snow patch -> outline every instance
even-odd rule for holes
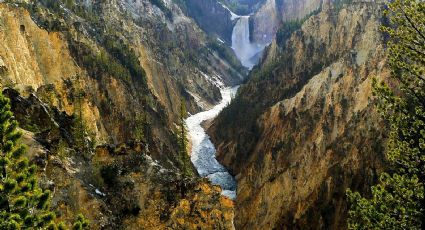
[[[98,189],[96,187],[95,192],[95,193],[101,196],[106,196],[106,194],[102,192]]]
[[[221,40],[218,36],[217,39],[220,43],[224,44],[225,43],[222,39]]]
[[[200,70],[201,75],[207,80],[216,86],[220,88],[224,88],[224,84],[222,78],[217,74],[212,75],[214,76],[210,76],[205,73],[201,71]]]

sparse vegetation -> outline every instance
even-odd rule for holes
[[[345,5],[350,4],[354,1],[352,0],[336,0],[334,1],[333,1],[332,5],[334,9],[335,12],[339,12],[344,6]]]
[[[312,12],[303,18],[299,20],[295,20],[283,22],[276,34],[276,41],[279,46],[284,46],[286,41],[287,41],[294,32],[301,28],[302,24],[309,18],[314,15],[318,14],[318,13],[323,9],[319,8],[318,9]]]
[[[135,51],[121,40],[115,36],[106,35],[104,41],[104,47],[112,57],[119,61],[120,64],[127,69],[132,78],[137,81],[143,82],[144,86],[147,86],[146,79],[146,74],[140,63],[139,58],[136,54]],[[115,76],[120,76],[119,74]]]
[[[230,9],[235,13],[239,15],[247,15],[253,12],[254,9],[258,6],[265,2],[264,0],[240,0],[242,1],[234,0],[220,0],[220,2],[227,6]]]
[[[240,63],[240,62],[234,54],[232,50],[225,44],[220,42],[216,39],[212,38],[208,40],[208,46],[214,51],[216,51],[220,58],[221,58],[228,61],[231,65],[231,66],[235,67],[238,72],[242,73],[246,70],[245,69]]]
[[[146,142],[146,136],[148,132],[149,124],[148,118],[146,113],[144,112],[136,112],[134,130],[134,134],[136,142]]]

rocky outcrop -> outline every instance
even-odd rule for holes
[[[105,213],[108,217],[112,213],[113,218],[109,218],[108,228],[113,229],[191,229],[216,228],[231,229],[233,216],[233,201],[220,195],[221,189],[216,186],[212,186],[207,180],[199,179],[183,179],[172,170],[162,167],[160,162],[152,159],[145,148],[137,145],[133,147],[121,146],[117,148],[98,147],[92,163],[94,175],[100,176],[99,181],[93,185],[102,191],[100,195],[111,213]]]
[[[267,0],[261,7],[258,11],[256,11],[252,17],[252,41],[262,44],[268,44],[273,40],[276,33],[279,27],[283,23],[289,21],[300,20],[310,14],[314,11],[320,8],[322,0]]]
[[[266,44],[272,41],[281,22],[281,18],[278,11],[275,0],[267,0],[257,12],[252,16],[251,21],[252,25],[251,40],[258,43],[262,44]]]
[[[90,221],[90,229],[200,229],[211,228],[232,229],[233,211],[233,201],[220,195],[221,189],[202,179],[191,179],[185,180],[177,173],[171,169],[164,168],[159,161],[153,160],[146,145],[138,145],[100,146],[96,149],[96,153],[90,161],[77,155],[55,155],[48,152],[28,133],[23,141],[30,146],[30,154],[40,161],[40,156],[45,156],[44,161],[45,165],[44,170],[40,172],[42,186],[49,188],[53,191],[52,206],[56,211],[59,220],[70,222],[75,218],[76,213],[83,213]]]
[[[380,3],[355,2],[337,10],[331,7],[312,17],[305,22],[300,30],[295,32],[285,44],[273,43],[259,67],[253,70],[250,81],[241,88],[230,106],[223,111],[213,123],[209,131],[213,141],[218,147],[218,159],[233,172],[238,182],[235,223],[236,229],[346,229],[347,204],[345,198],[345,190],[349,188],[367,193],[369,186],[375,182],[377,173],[384,167],[383,144],[386,135],[385,128],[375,108],[375,102],[372,96],[371,87],[372,78],[385,79],[390,75],[386,65],[385,49],[379,29],[383,7]]]
[[[298,20],[299,20],[310,14],[312,12],[320,8],[322,3],[327,1],[325,0],[303,0],[299,1],[293,0],[276,0],[277,8],[283,20],[283,21]]]
[[[257,11],[265,1],[266,0],[219,0],[228,7],[235,13],[239,15],[248,15],[252,13]]]
[[[230,12],[221,4],[215,0],[205,0],[201,1],[197,0],[190,0],[184,2],[187,9],[188,14],[197,22],[202,29],[211,34],[216,36],[226,42],[231,46],[231,36],[233,28],[234,23],[232,21]]]

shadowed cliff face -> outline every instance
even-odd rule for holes
[[[266,0],[221,0],[220,2],[224,4],[229,8],[235,13],[239,15],[247,15],[252,14],[252,13],[257,11],[265,1]]]
[[[190,0],[185,2],[188,14],[195,19],[202,29],[209,33],[217,36],[221,39],[231,45],[231,36],[233,28],[233,23],[231,19],[231,15],[229,11],[222,5],[218,1],[214,0],[198,1],[200,0]]]
[[[350,188],[367,192],[368,187],[376,180],[377,171],[383,168],[384,160],[382,147],[386,128],[382,123],[374,105],[371,89],[371,78],[386,79],[389,74],[386,64],[386,56],[379,29],[382,12],[382,5],[375,3],[361,3],[355,2],[337,11],[326,6],[321,13],[308,19],[299,31],[295,32],[284,45],[274,43],[268,48],[260,66],[254,69],[247,84],[241,87],[232,104],[221,113],[209,129],[210,136],[217,147],[219,160],[234,173],[238,182],[235,227],[241,229],[247,228],[254,229],[346,229],[346,212],[345,189]]]

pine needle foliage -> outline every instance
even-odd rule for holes
[[[26,152],[26,147],[19,142],[23,134],[18,130],[18,124],[11,111],[10,100],[0,93],[0,229],[66,229],[64,223],[56,224],[56,218],[55,213],[51,211],[49,205],[50,195],[50,191],[41,189],[38,185],[36,177],[36,166],[29,162],[28,158],[24,156]],[[73,229],[81,229],[88,228],[88,221],[80,214],[74,224]]]
[[[179,153],[178,151],[179,157],[179,161],[181,162],[181,166],[183,173],[184,177],[189,177],[193,176],[193,172],[188,151],[188,144],[189,142],[187,138],[187,128],[185,123],[185,119],[187,115],[187,112],[184,99],[182,97],[181,101],[180,112],[179,124],[178,137],[178,141]]]
[[[425,204],[424,200],[425,168],[425,27],[425,2],[418,0],[394,0],[389,5],[386,13],[390,20],[389,26],[383,26],[382,30],[388,34],[390,39],[388,43],[389,63],[393,80],[396,86],[391,87],[381,82],[374,81],[374,94],[379,100],[378,108],[385,119],[389,122],[391,129],[387,146],[386,156],[392,167],[392,171],[381,175],[379,184],[371,188],[372,194],[371,198],[362,197],[358,192],[347,191],[350,206],[348,224],[349,229],[425,229]]]
[[[0,94],[0,173],[0,229],[40,228],[49,227],[53,227],[55,216],[49,209],[48,204],[50,193],[39,188],[35,177],[36,169],[35,165],[30,164],[27,158],[23,156],[26,150],[24,146],[19,143],[22,133],[17,130],[18,124],[10,110],[11,109],[9,99]]]

